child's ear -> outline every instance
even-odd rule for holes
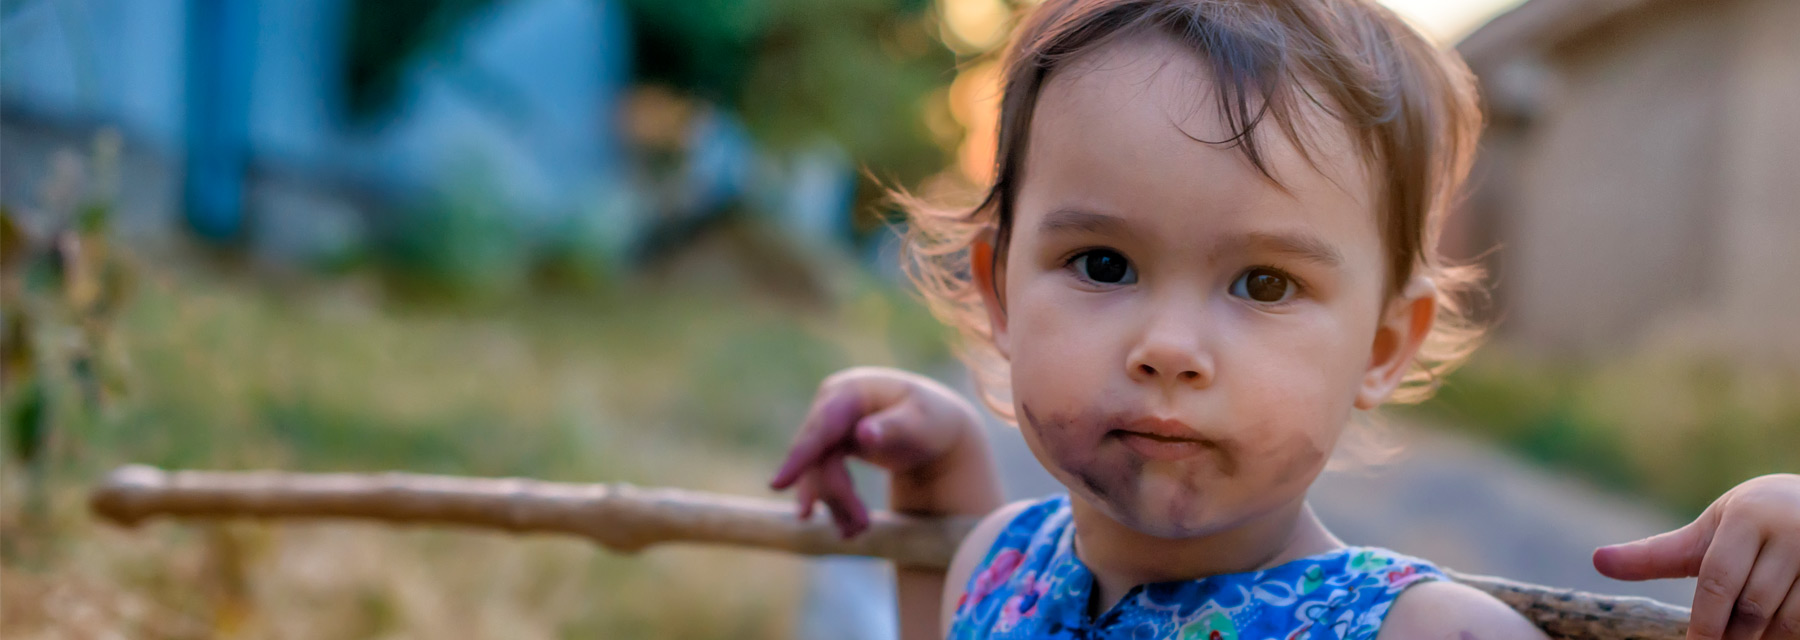
[[[1403,380],[1419,350],[1432,330],[1437,310],[1437,289],[1429,278],[1417,275],[1404,287],[1399,296],[1389,301],[1375,333],[1369,364],[1356,396],[1355,405],[1357,409],[1370,410],[1384,403]]]
[[[973,282],[978,290],[989,317],[992,336],[996,347],[1003,357],[1011,358],[1007,338],[1006,315],[999,289],[1001,275],[1004,271],[1004,260],[997,257],[995,244],[996,232],[990,229],[981,233],[972,245],[970,253],[970,266]]]

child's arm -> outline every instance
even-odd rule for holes
[[[1430,581],[1415,584],[1407,588],[1393,604],[1378,632],[1377,640],[1547,640],[1547,636],[1521,614],[1492,596],[1465,584],[1448,581]]]
[[[1776,474],[1751,479],[1725,493],[1694,522],[1682,528],[1634,542],[1599,548],[1592,559],[1600,572],[1615,579],[1634,580],[1698,576],[1688,638],[1693,639],[1745,638],[1784,639],[1800,638],[1800,475]]]
[[[854,368],[832,375],[822,385],[786,459],[770,483],[777,490],[796,485],[800,517],[810,517],[815,501],[825,501],[843,536],[850,537],[868,526],[868,511],[855,493],[845,462],[853,456],[890,471],[890,507],[898,512],[925,515],[983,515],[996,510],[1002,498],[996,469],[975,408],[953,391],[923,376],[886,368]],[[945,582],[944,570],[896,569],[901,640],[937,637]]]
[[[1008,509],[995,511],[1003,497],[990,451],[977,423],[971,430],[966,443],[953,449],[930,470],[910,473],[893,473],[890,484],[890,506],[897,512],[925,515],[969,515],[990,514],[959,546],[956,560],[968,555],[976,556],[966,567],[951,566],[961,572],[903,567],[895,567],[900,640],[920,640],[942,638],[947,634],[949,614],[954,612],[955,598],[947,594],[959,594],[973,566],[998,534],[1005,521],[995,517]],[[963,547],[980,546],[971,554]],[[984,536],[987,542],[976,545]]]

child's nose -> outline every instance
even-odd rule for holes
[[[1152,328],[1132,351],[1127,359],[1128,375],[1140,382],[1156,384],[1175,384],[1201,388],[1210,386],[1214,377],[1214,363],[1198,332],[1189,327],[1185,331],[1177,327],[1158,326]]]

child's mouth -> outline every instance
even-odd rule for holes
[[[1147,458],[1166,460],[1176,460],[1198,455],[1206,450],[1207,446],[1197,439],[1177,437],[1123,430],[1114,430],[1108,433],[1108,437],[1115,437],[1128,448]]]

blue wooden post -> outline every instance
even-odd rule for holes
[[[244,234],[244,207],[245,175],[249,157],[248,122],[252,74],[255,56],[256,0],[190,0],[185,67],[186,73],[185,154],[183,184],[184,216],[191,230],[202,238],[221,245],[239,242]]]

